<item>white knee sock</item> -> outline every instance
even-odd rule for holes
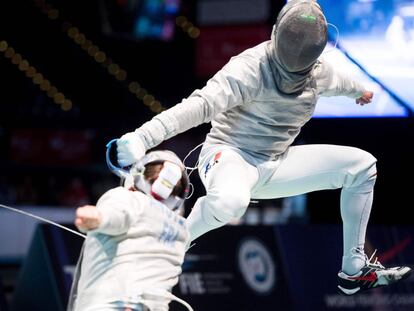
[[[356,248],[363,250],[364,248],[367,225],[370,215],[373,199],[373,191],[362,193],[356,193],[344,188],[341,193],[341,215],[343,223],[343,248],[342,269],[347,275],[352,275],[358,272],[365,265],[365,257],[363,252],[355,252]]]

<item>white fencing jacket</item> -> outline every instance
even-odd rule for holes
[[[317,101],[320,96],[337,96],[341,95],[356,98],[360,97],[364,91],[364,87],[343,74],[335,71],[331,65],[322,59],[316,63],[308,78],[306,86],[300,94],[285,94],[277,86],[281,76],[271,58],[271,41],[269,40],[249,49],[234,57],[208,81],[205,87],[200,90],[196,90],[187,98],[180,103],[156,116],[136,130],[143,141],[147,150],[154,147],[163,141],[200,124],[211,121],[212,128],[206,139],[205,146],[216,144],[223,144],[238,148],[256,157],[265,159],[272,159],[285,152],[299,133],[302,127],[312,116]]]
[[[156,298],[152,301],[145,301],[145,293],[151,291],[170,291],[177,284],[184,258],[186,244],[189,238],[189,234],[183,217],[175,213],[162,203],[138,191],[130,191],[122,187],[118,187],[108,191],[98,200],[97,207],[103,216],[101,226],[97,229],[88,232],[83,249],[82,262],[77,272],[78,278],[72,288],[72,301],[68,309],[84,311],[111,303],[118,302],[138,303],[143,302],[154,310],[167,310],[169,300]]]

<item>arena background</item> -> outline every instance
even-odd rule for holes
[[[18,0],[0,2],[0,204],[12,206],[70,225],[77,205],[95,202],[104,191],[118,184],[118,180],[108,171],[105,161],[106,143],[137,127],[164,109],[173,106],[205,83],[232,55],[269,38],[273,22],[284,2],[275,0],[209,0],[187,1],[113,0],[69,1]],[[335,272],[339,265],[340,235],[339,191],[320,191],[296,198],[254,202],[240,224],[223,228],[201,239],[190,252],[177,290],[179,295],[191,302],[195,310],[260,310],[321,310],[325,309],[414,310],[412,279],[395,291],[406,295],[394,297],[394,291],[375,292],[378,302],[345,301],[325,296],[334,292]],[[338,25],[340,36],[336,48],[337,33],[330,28],[332,53],[327,54],[338,65],[349,71],[375,91],[373,107],[366,110],[343,98],[322,102],[316,115],[305,127],[295,143],[325,143],[355,146],[371,152],[378,160],[378,177],[368,235],[374,247],[399,250],[390,262],[412,264],[412,238],[414,226],[411,216],[414,148],[414,7],[411,1],[326,1],[320,1],[330,22]],[[63,307],[70,278],[62,269],[73,264],[79,250],[76,236],[69,237],[22,215],[0,209],[0,310],[58,310]],[[275,272],[283,284],[282,288],[249,295],[248,286],[242,287],[243,273],[238,270],[233,258],[241,251],[244,238],[256,241],[249,244],[261,250],[263,245],[269,250],[269,255],[280,269]],[[156,147],[172,149],[182,158],[204,139],[211,125],[203,124]],[[312,279],[324,271],[307,275],[309,265],[316,264],[318,258],[328,265],[326,286],[312,292]],[[219,289],[190,293],[185,284],[199,284],[200,277],[209,284],[223,284]],[[196,199],[205,192],[195,172],[191,177],[196,190],[186,205],[186,215]],[[30,297],[36,297],[49,305],[20,305],[16,301],[32,301]],[[195,165],[198,149],[188,158],[188,165]],[[54,254],[67,247],[67,258]],[[191,259],[205,256],[211,259],[208,263]],[[35,251],[38,243],[52,250]],[[32,282],[35,277],[41,277],[36,287]],[[245,293],[245,300],[236,298]]]

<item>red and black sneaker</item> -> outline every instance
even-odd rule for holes
[[[353,295],[366,290],[378,287],[387,286],[405,279],[411,274],[411,268],[406,266],[386,268],[377,261],[376,257],[373,263],[371,261],[375,253],[370,257],[372,258],[367,259],[364,267],[355,275],[348,275],[341,270],[338,274],[338,289],[341,294],[348,295]]]

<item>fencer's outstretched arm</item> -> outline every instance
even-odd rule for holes
[[[330,63],[323,59],[320,60],[315,69],[315,72],[317,80],[317,85],[318,95],[327,97],[334,96],[345,96],[356,99],[361,99],[363,96],[364,98],[363,102],[366,103],[369,98],[369,94],[366,94],[366,88],[358,82],[353,80],[347,75],[339,71],[336,71]],[[372,92],[367,92],[371,94],[371,100],[372,98]]]
[[[131,201],[131,196],[124,194],[129,190],[119,187],[107,191],[98,201],[96,206],[88,205],[80,207],[76,210],[76,217],[75,224],[80,231],[85,232],[97,232],[109,235],[118,235],[126,233],[132,223],[138,220],[141,209],[133,205],[135,203]]]
[[[163,112],[144,124],[133,132],[125,134],[117,141],[118,161],[120,165],[124,167],[133,163],[144,155],[146,151],[156,146],[162,142],[176,135],[201,124],[209,122],[218,114],[239,105],[248,102],[255,92],[257,92],[260,79],[249,66],[248,61],[243,60],[243,56],[233,59],[225,66],[213,77],[209,80],[204,88],[194,91],[189,97],[173,107]]]
[[[94,229],[98,228],[101,222],[101,214],[94,205],[83,205],[85,206],[78,207],[76,210],[75,224],[79,231],[84,232],[84,233]]]

